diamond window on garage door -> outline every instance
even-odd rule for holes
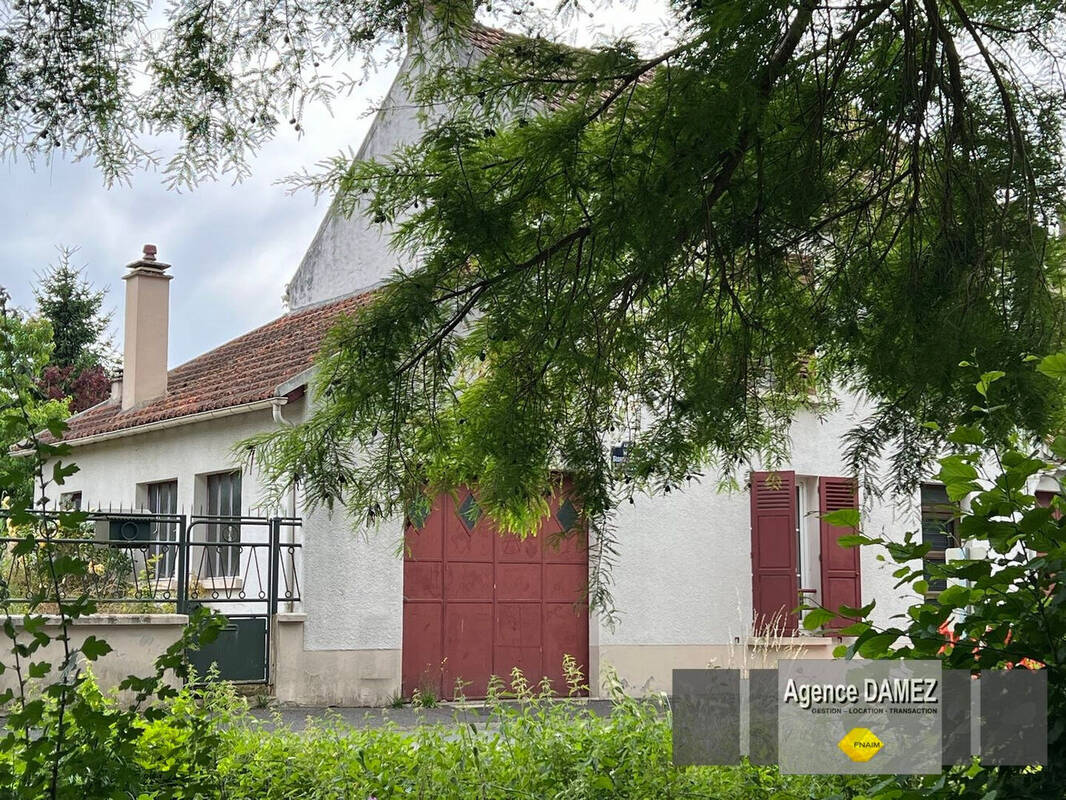
[[[570,531],[579,519],[579,513],[568,497],[561,503],[555,517],[564,531]]]
[[[468,531],[472,531],[480,518],[481,514],[481,510],[472,494],[468,493],[466,497],[460,505],[458,511],[459,516]]]

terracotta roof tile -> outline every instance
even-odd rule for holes
[[[122,412],[120,403],[108,400],[71,417],[63,440],[70,441],[209,411],[225,409],[267,399],[273,396],[277,387],[310,367],[325,334],[341,314],[350,314],[368,303],[374,293],[364,293],[289,313],[261,327],[228,342],[169,371],[166,395],[145,405]]]

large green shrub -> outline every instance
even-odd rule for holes
[[[983,768],[975,762],[923,780],[900,778],[883,787],[878,797],[895,800],[923,797],[980,798],[984,800],[1011,798],[1057,798],[1066,796],[1066,500],[1060,480],[1066,472],[1066,431],[1052,432],[1039,442],[1012,429],[1016,410],[995,403],[995,385],[1004,373],[984,372],[976,383],[975,402],[964,422],[943,431],[945,449],[935,476],[945,486],[959,542],[987,547],[989,556],[939,562],[924,559],[932,547],[917,533],[908,533],[902,543],[893,538],[856,535],[840,540],[851,545],[881,545],[895,564],[896,589],[913,596],[913,603],[898,624],[881,628],[869,619],[876,600],[861,609],[843,609],[856,622],[842,632],[856,637],[850,645],[837,650],[847,657],[940,659],[946,669],[982,671],[1029,668],[1046,670],[1048,682],[1048,755],[1047,766]],[[1066,391],[1066,353],[1042,359],[1035,368],[1060,382],[1060,391]],[[856,511],[839,511],[825,517],[836,525],[859,527],[859,517]],[[815,628],[833,617],[832,609],[811,609],[803,624]],[[1057,487],[1048,504],[1034,494],[1038,483]],[[947,588],[935,594],[928,592],[931,581],[944,581]]]

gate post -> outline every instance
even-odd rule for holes
[[[270,565],[268,570],[269,590],[269,612],[272,617],[278,613],[278,587],[280,556],[280,534],[281,526],[279,517],[271,517],[270,522]]]
[[[176,609],[177,613],[182,614],[188,613],[188,532],[186,515],[182,514],[179,518],[177,566],[177,586]]]

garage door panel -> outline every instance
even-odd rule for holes
[[[542,620],[541,605],[539,601],[532,603],[496,603],[496,619],[495,640],[497,644],[512,647],[531,646],[533,642],[539,652],[542,629]]]
[[[537,536],[528,536],[524,540],[515,535],[497,536],[495,541],[496,555],[496,560],[500,562],[514,562],[541,563],[541,538]]]
[[[442,605],[436,602],[426,603],[410,602],[405,605],[402,644],[402,693],[409,697],[415,689],[430,689],[441,697],[442,685],[441,663],[444,658],[441,651],[442,641]]]
[[[588,553],[588,546],[587,535],[582,531],[571,531],[565,534],[559,534],[549,537],[544,549],[544,562],[549,563],[587,563]]]
[[[541,602],[523,603],[497,603],[494,654],[494,673],[502,678],[510,687],[513,669],[517,667],[530,683],[536,683],[543,674],[541,655],[542,627]]]
[[[404,599],[419,600],[440,600],[443,595],[442,563],[433,563],[405,562],[404,567]]]
[[[405,556],[411,560],[418,561],[441,561],[443,557],[443,538],[442,534],[443,520],[438,503],[421,529],[416,529],[411,524],[407,526],[405,538]]]
[[[444,597],[448,600],[480,600],[491,601],[493,596],[493,565],[489,563],[477,563],[449,562],[444,565]]]
[[[492,649],[485,644],[492,641],[493,630],[493,606],[492,602],[474,603],[449,602],[446,606],[444,640],[444,696],[452,697],[458,679],[464,682],[463,694],[472,697],[483,697],[486,691],[488,679],[492,671]]]
[[[556,692],[566,696],[567,688],[563,671],[563,663],[564,655],[570,655],[576,659],[584,677],[584,682],[588,683],[588,611],[584,604],[545,602],[543,606],[543,671],[549,677]]]
[[[490,675],[496,674],[509,683],[511,669],[518,666],[531,684],[537,684],[546,673],[559,693],[567,693],[562,671],[563,653],[573,655],[584,669],[588,661],[588,614],[583,604],[587,589],[588,557],[584,535],[555,536],[554,545],[548,543],[551,534],[562,530],[556,515],[560,508],[558,499],[551,500],[552,516],[546,517],[536,537],[498,536],[479,509],[473,494],[462,489],[455,497],[443,495],[436,500],[420,532],[407,531],[411,551],[405,554],[404,593],[403,691],[408,695],[423,682],[443,697],[453,697],[457,678],[467,683],[461,693],[471,698],[484,696]],[[562,516],[574,522],[573,505]]]
[[[587,591],[588,570],[586,564],[545,564],[543,569],[544,581],[543,597],[547,601],[574,602],[585,599]]]
[[[507,563],[496,565],[496,591],[495,596],[498,601],[507,600],[532,600],[539,601],[543,594],[541,576],[542,565],[538,564],[524,564]]]
[[[445,556],[447,560],[474,561],[491,563],[493,559],[492,540],[491,534],[475,531],[468,531],[459,521],[448,526],[445,535]]]
[[[532,686],[536,686],[544,675],[540,647],[536,646],[526,647],[510,647],[497,645],[495,649],[494,668],[493,672],[502,679],[508,690],[513,690],[513,669],[518,668],[527,682]]]

